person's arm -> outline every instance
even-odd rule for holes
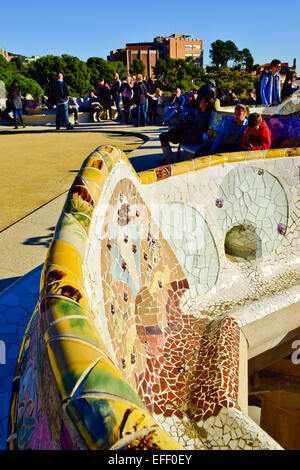
[[[176,98],[176,94],[172,95],[172,96],[170,100],[170,105],[174,105]]]
[[[248,127],[246,131],[243,135],[241,141],[241,146],[243,150],[250,150],[252,149],[252,145],[249,144],[248,139],[250,135],[250,128]]]
[[[217,135],[212,144],[211,149],[211,154],[214,154],[220,146],[225,137],[225,125],[223,125]],[[229,125],[227,122],[227,126]]]
[[[266,87],[268,80],[269,74],[265,74],[262,79],[261,82],[260,95],[261,93],[262,104],[267,105],[269,104],[266,96],[267,86]]]

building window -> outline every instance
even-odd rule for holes
[[[195,54],[193,55],[194,59],[200,59],[201,57],[201,55],[199,54]]]
[[[193,57],[193,54],[185,54],[186,59],[188,57]]]
[[[196,49],[201,49],[201,46],[199,45],[194,45],[193,48]]]
[[[187,49],[191,50],[193,48],[192,44],[185,44],[185,49]]]

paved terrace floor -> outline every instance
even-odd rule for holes
[[[49,244],[63,207],[70,186],[58,196],[50,198],[38,207],[32,205],[32,209],[18,220],[0,229],[0,293],[21,277],[36,268],[44,262]],[[136,127],[132,125],[123,125],[111,120],[99,123],[83,123],[71,131],[62,130],[57,132],[54,125],[30,126],[16,130],[12,127],[0,125],[0,138],[4,143],[4,137],[13,133],[18,133],[19,138],[25,140],[30,133],[33,139],[35,134],[42,133],[52,133],[59,134],[57,153],[51,155],[51,161],[56,158],[58,163],[62,159],[63,153],[60,143],[64,134],[69,139],[74,135],[74,146],[78,141],[78,133],[89,137],[93,140],[94,146],[89,148],[82,161],[93,150],[102,144],[100,135],[98,145],[94,133],[102,132],[111,137],[110,143],[117,146],[120,135],[125,136],[130,150],[130,143],[134,143],[137,148],[132,151],[126,151],[127,155],[137,172],[158,166],[158,161],[163,158],[158,134],[168,128],[155,126]],[[2,144],[2,152],[0,147],[0,165],[1,159],[10,160],[4,164],[12,171],[18,163],[17,155],[4,156]],[[27,181],[16,179],[13,189],[15,194],[23,191],[23,186]],[[32,182],[39,177],[39,167],[30,166],[30,177]],[[5,192],[5,174],[2,173],[2,182],[0,193]],[[69,171],[73,172],[72,180],[77,176],[72,164]],[[13,204],[11,203],[11,211],[13,211]],[[82,162],[76,167],[80,168]],[[137,137],[143,138],[139,141]]]

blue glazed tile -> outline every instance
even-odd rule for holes
[[[19,324],[23,318],[27,316],[27,314],[26,310],[22,307],[16,307],[12,308],[9,308],[5,314],[7,321],[8,324]]]
[[[16,306],[20,305],[20,299],[17,295],[9,293],[7,293],[1,296],[1,304],[9,306]]]

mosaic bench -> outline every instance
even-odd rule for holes
[[[299,214],[299,176],[300,148],[290,148],[217,155],[175,164],[136,174],[125,155],[115,147],[101,146],[86,159],[70,190],[43,268],[38,303],[24,337],[13,384],[8,441],[10,449],[268,449],[281,449],[280,445],[248,417],[247,350],[250,341],[242,330],[248,325],[270,316],[272,312],[299,302]],[[224,253],[224,240],[232,227],[249,225],[259,240],[254,251],[250,237],[243,250]]]
[[[261,105],[249,106],[250,113],[257,112],[263,115],[263,116],[284,115],[294,116],[299,115],[300,111],[300,94],[295,93],[282,101],[282,103],[276,106],[267,106]],[[216,98],[215,105],[215,112],[219,113],[228,114],[233,114],[235,106],[230,106],[220,107],[220,101]]]

